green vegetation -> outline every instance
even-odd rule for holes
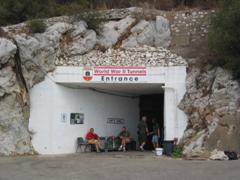
[[[43,33],[45,31],[46,27],[46,25],[43,20],[39,19],[34,19],[36,20],[31,20],[27,22],[27,25],[29,29],[30,33]]]
[[[177,159],[178,158],[182,158],[183,154],[183,149],[180,147],[175,147],[171,156],[173,157],[171,158]]]
[[[102,16],[102,14],[100,12],[96,11],[91,11],[93,12],[78,14],[74,15],[74,21],[77,21],[82,20],[86,22],[88,26],[88,28],[93,30],[97,33],[101,32],[100,31],[100,24],[104,22],[105,21],[107,20]]]
[[[195,7],[195,6],[202,7],[212,6],[216,0],[0,0],[0,26],[19,23],[31,19],[35,19],[44,18],[63,15],[71,15],[81,13],[90,9],[101,9],[124,8],[134,6],[153,8],[159,9],[170,10],[174,8],[186,6]]]
[[[222,0],[222,2],[220,10],[212,20],[212,27],[211,31],[209,35],[210,48],[213,53],[214,61],[212,61],[214,65],[219,65],[232,71],[233,75],[235,79],[240,79],[240,25],[239,27],[240,21],[240,0]]]
[[[87,0],[0,0],[0,26],[22,22],[30,19],[43,18],[62,15],[74,14],[81,11],[82,10],[87,8],[88,2]]]

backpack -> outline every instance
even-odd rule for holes
[[[237,160],[238,158],[237,153],[232,151],[224,151],[225,155],[228,156],[229,160]]]

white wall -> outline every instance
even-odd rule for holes
[[[187,117],[184,112],[179,109],[178,105],[182,99],[186,91],[186,67],[182,66],[176,66],[172,67],[165,67],[165,83],[164,99],[165,97],[164,104],[164,116],[165,136],[165,140],[172,140],[176,138],[180,139],[182,137],[187,125]]]
[[[54,154],[71,153],[75,152],[76,146],[76,138],[82,136],[83,138],[90,127],[94,127],[97,134],[104,136],[117,135],[123,125],[115,125],[107,124],[107,118],[123,118],[127,122],[124,124],[128,129],[136,140],[137,124],[139,119],[138,98],[133,99],[99,93],[84,89],[73,89],[56,84],[48,79],[44,81],[34,87],[30,92],[31,102],[31,108],[29,125],[29,129],[35,133],[32,142],[35,149],[37,151],[41,154]],[[85,117],[85,124],[73,125],[70,124],[70,112],[77,112],[84,113]],[[61,122],[61,113],[65,113],[68,114],[68,118],[67,122]]]

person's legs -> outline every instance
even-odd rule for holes
[[[140,137],[141,135],[140,140],[141,140],[140,143],[140,147],[139,148],[143,151],[144,150],[144,146],[146,143],[146,138],[147,138],[145,134],[141,134]]]
[[[96,151],[99,152],[100,152],[99,146],[97,142],[95,143]]]
[[[154,149],[158,148],[158,136],[157,135],[153,135],[152,140],[152,144],[153,142]]]
[[[126,144],[126,138],[122,138],[122,146],[124,147]]]
[[[122,150],[125,143],[125,142],[124,138],[120,138],[121,144],[118,150],[121,151]]]
[[[125,145],[128,143],[130,143],[130,138],[125,138]]]
[[[97,140],[96,139],[96,144],[95,145],[98,153],[99,151],[100,153],[101,147],[100,142]]]
[[[126,150],[126,138],[123,138],[123,144],[122,142],[123,148],[124,153]]]
[[[130,141],[130,139],[128,138],[123,137],[122,139],[121,137],[121,146],[119,147],[119,151],[123,149],[123,151],[126,151],[126,143],[129,143]]]
[[[98,140],[97,140],[92,139],[88,141],[88,145],[89,144],[95,145],[96,151],[99,152],[100,152],[100,143],[99,145]]]
[[[142,142],[140,146],[140,148],[143,152],[144,149],[144,145],[147,143],[143,142]]]
[[[130,138],[125,138],[124,143],[123,150],[125,153],[126,149],[126,144],[130,143],[131,139],[130,141]]]

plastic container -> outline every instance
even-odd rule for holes
[[[174,148],[174,141],[163,141],[163,146],[164,152],[163,153],[168,156],[171,156],[172,153]]]
[[[163,148],[157,148],[155,149],[156,151],[156,155],[158,156],[162,156],[163,152]]]

